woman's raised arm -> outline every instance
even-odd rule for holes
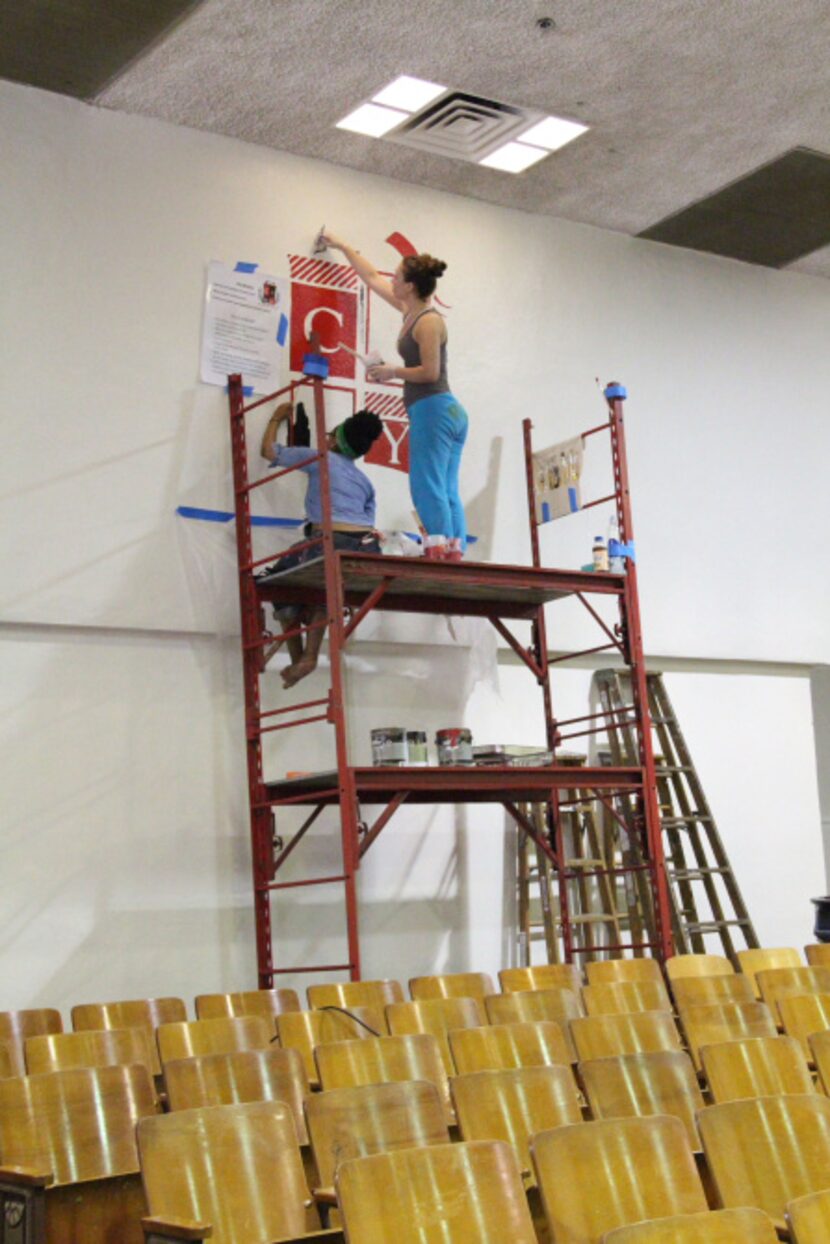
[[[334,235],[324,230],[321,235],[322,239],[330,249],[341,251],[347,261],[365,284],[387,302],[399,310],[403,310],[402,303],[394,295],[390,281],[379,273],[373,264],[347,243],[338,238]]]

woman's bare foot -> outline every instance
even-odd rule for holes
[[[316,669],[317,663],[316,659],[304,658],[286,667],[281,672],[284,687],[289,688],[293,686]]]

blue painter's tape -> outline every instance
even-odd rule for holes
[[[235,516],[232,512],[185,506],[181,506],[176,508],[176,513],[182,517],[202,521],[225,523],[233,520]],[[291,528],[296,528],[304,525],[305,519],[285,518],[266,516],[251,516],[251,526],[257,526]]]
[[[243,396],[248,397],[253,395],[254,389],[252,385],[243,385],[242,390]],[[224,391],[227,394],[229,391],[229,386],[226,384]]]
[[[612,399],[619,398],[624,400],[628,397],[626,387],[618,383],[614,383],[606,386],[604,393],[605,399]]]
[[[287,338],[288,328],[288,320],[286,315],[283,312],[280,317],[276,338],[277,341],[280,346],[284,346]]]
[[[258,267],[258,263],[243,262],[241,261],[236,264],[234,270],[235,272],[252,274]]]
[[[542,521],[547,522],[551,521],[551,514],[549,502],[543,501],[541,506],[542,514]]]
[[[579,507],[576,489],[573,487],[569,487],[568,492],[570,511],[573,513],[578,511]]]

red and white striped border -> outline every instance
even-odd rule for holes
[[[407,416],[404,404],[400,397],[396,395],[376,392],[367,392],[365,400],[365,408],[383,418],[405,420]]]
[[[323,286],[328,288],[353,290],[357,288],[358,282],[357,274],[351,267],[318,259],[289,254],[291,280],[317,286]]]

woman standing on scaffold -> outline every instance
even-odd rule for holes
[[[432,295],[447,264],[425,253],[403,258],[390,281],[380,275],[375,267],[351,246],[324,230],[320,238],[330,249],[339,250],[367,286],[403,314],[403,324],[396,343],[404,366],[381,364],[369,368],[366,378],[373,382],[404,381],[403,399],[410,422],[410,488],[413,503],[427,535],[425,556],[443,560],[462,560],[467,541],[466,522],[458,486],[460,461],[468,429],[468,415],[450,392],[447,376],[447,328],[443,317],[432,305]]]

